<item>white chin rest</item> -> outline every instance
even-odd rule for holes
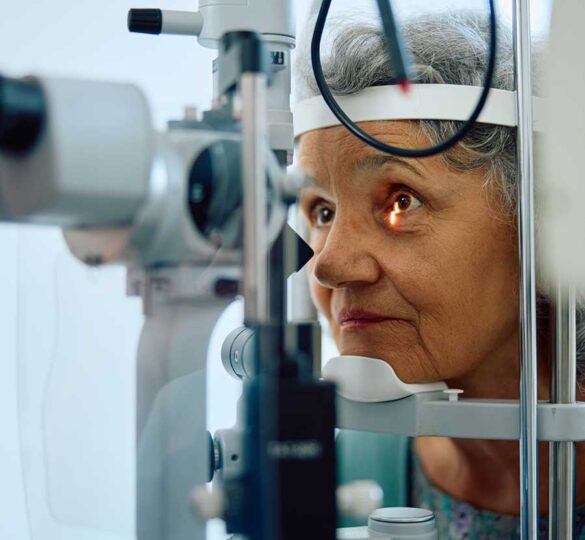
[[[409,384],[400,380],[391,366],[382,360],[367,357],[355,356],[340,356],[332,358],[324,367],[322,374],[324,379],[337,383],[337,392],[343,397],[353,401],[364,402],[380,402],[397,400],[417,393],[443,390],[448,387],[444,382]]]

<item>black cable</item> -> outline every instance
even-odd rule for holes
[[[380,14],[384,34],[389,56],[393,63],[394,77],[398,83],[405,88],[408,86],[410,77],[409,74],[407,55],[403,49],[403,42],[399,29],[392,11],[390,0],[377,0],[378,7]]]
[[[483,89],[478,102],[470,118],[450,137],[435,146],[421,149],[407,149],[389,145],[373,137],[356,125],[343,111],[335,99],[324,77],[320,54],[320,48],[325,25],[332,0],[323,0],[316,22],[311,45],[311,57],[314,75],[319,89],[330,110],[345,127],[354,135],[365,143],[383,152],[407,158],[418,158],[427,157],[444,152],[462,140],[471,129],[484,108],[491,86],[495,70],[496,56],[496,20],[494,0],[488,0],[490,16],[490,33],[489,58],[485,76]]]

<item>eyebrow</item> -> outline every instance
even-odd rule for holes
[[[407,161],[399,157],[388,154],[383,154],[370,154],[356,161],[353,165],[354,172],[373,171],[389,165],[397,165],[406,168],[420,178],[426,178],[419,169]],[[304,172],[306,178],[306,182],[302,188],[317,188],[326,192],[327,191],[325,187],[321,185],[317,179],[308,173]]]
[[[406,168],[419,177],[423,178],[423,174],[419,170],[419,169],[407,161],[396,156],[388,154],[370,154],[356,161],[353,165],[354,171],[369,171],[381,168],[385,166],[395,164]]]

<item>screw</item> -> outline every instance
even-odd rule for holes
[[[449,399],[449,401],[454,402],[458,401],[459,394],[462,394],[464,391],[461,389],[445,389],[447,390],[443,390],[443,393],[447,394]]]

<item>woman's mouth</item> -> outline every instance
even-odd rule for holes
[[[336,318],[339,325],[342,329],[357,329],[370,327],[391,320],[395,320],[395,318],[372,312],[356,309],[351,310],[349,309],[344,309],[339,312]]]

